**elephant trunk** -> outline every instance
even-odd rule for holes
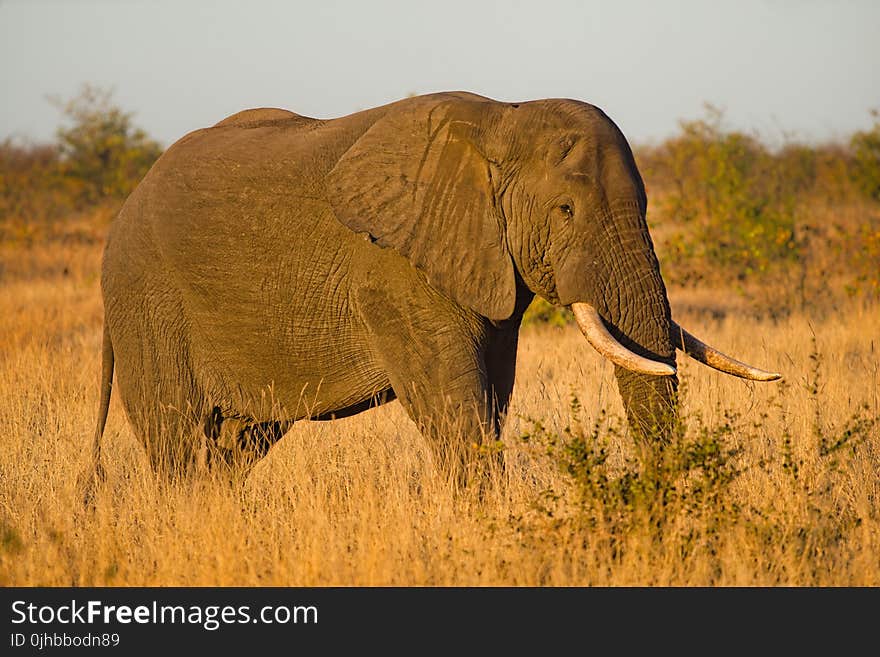
[[[635,204],[618,210],[613,218],[603,223],[605,232],[587,264],[586,281],[595,285],[578,294],[578,302],[570,304],[580,327],[588,341],[615,364],[615,374],[629,423],[642,445],[654,445],[669,438],[675,417],[675,401],[677,386],[675,363],[675,347],[671,336],[672,320],[666,290],[643,215]],[[605,328],[605,342],[596,341],[595,336],[603,334]]]
[[[670,374],[658,375],[654,372],[636,371],[621,364],[615,363],[615,375],[628,420],[637,437],[653,445],[657,440],[665,442],[671,435],[676,409],[677,379],[675,365],[675,351],[670,334],[672,322],[665,286],[659,274],[659,267],[652,249],[634,261],[632,269],[621,276],[622,286],[612,298],[614,302],[608,306],[606,318],[610,321],[609,331],[624,347],[638,355],[669,368]]]

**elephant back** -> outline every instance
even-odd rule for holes
[[[216,123],[213,128],[234,126],[241,128],[254,128],[281,121],[289,121],[294,125],[305,124],[318,121],[319,120],[297,114],[288,110],[276,108],[254,108],[240,111]]]

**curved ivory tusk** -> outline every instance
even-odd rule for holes
[[[589,343],[603,356],[619,366],[638,373],[661,376],[669,376],[676,374],[676,369],[668,364],[645,358],[628,350],[622,345],[609,333],[597,311],[589,304],[578,302],[570,305],[579,327]]]
[[[781,374],[762,370],[734,359],[716,350],[712,347],[704,343],[682,328],[676,322],[671,323],[671,337],[674,346],[701,363],[720,371],[746,379],[758,381],[772,381],[782,378]]]

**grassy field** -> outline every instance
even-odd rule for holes
[[[31,249],[1,247],[0,296],[0,585],[880,585],[880,400],[878,391],[880,306],[860,300],[842,304],[832,312],[798,311],[783,317],[755,319],[723,311],[738,306],[729,294],[669,289],[678,321],[726,352],[785,375],[785,383],[751,385],[681,359],[685,414],[680,433],[655,472],[642,471],[634,461],[635,449],[623,425],[611,366],[590,349],[574,327],[531,326],[523,330],[516,388],[504,441],[507,467],[482,493],[460,491],[436,473],[428,447],[396,402],[349,419],[296,425],[245,481],[232,485],[207,478],[179,487],[156,483],[114,397],[105,438],[108,478],[91,513],[79,511],[75,482],[84,465],[97,411],[101,315],[98,279],[101,240],[85,237]],[[710,298],[714,312],[700,312]]]

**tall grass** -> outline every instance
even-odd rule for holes
[[[98,290],[99,248],[58,243],[24,263],[11,263],[0,289],[0,582],[4,585],[631,585],[880,585],[880,456],[877,335],[880,307],[854,302],[836,314],[794,313],[776,320],[694,314],[670,291],[678,320],[726,351],[786,374],[786,383],[751,385],[683,359],[684,416],[678,437],[652,471],[641,468],[625,425],[610,366],[591,350],[573,327],[534,326],[523,331],[511,416],[504,437],[506,468],[481,492],[462,490],[439,474],[429,448],[396,402],[345,420],[297,424],[243,482],[233,485],[206,477],[185,485],[157,483],[126,423],[118,397],[112,402],[105,442],[107,477],[92,512],[80,511],[75,480],[86,462],[97,409],[101,311]]]

